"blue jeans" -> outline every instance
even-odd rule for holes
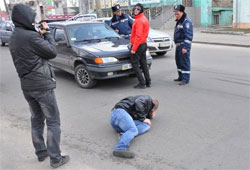
[[[150,129],[150,126],[147,124],[138,120],[133,120],[131,116],[123,109],[121,109],[117,108],[119,109],[114,109],[112,113],[111,114],[110,122],[113,128],[118,132],[123,132],[123,133],[118,143],[115,145],[114,150],[118,150],[128,149],[129,146],[134,137],[138,136],[146,132]]]

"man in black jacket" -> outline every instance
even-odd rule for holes
[[[149,96],[145,95],[137,95],[139,96],[128,97],[124,99],[123,99],[115,105],[111,114],[111,116],[110,121],[112,126],[117,132],[122,134],[119,141],[116,145],[113,150],[113,155],[119,157],[129,158],[133,158],[134,157],[134,153],[130,151],[128,151],[128,148],[131,142],[135,136],[138,136],[146,132],[150,129],[151,123],[151,119],[155,118],[156,111],[158,107],[159,103],[157,99],[153,99]]]
[[[28,6],[22,4],[18,4],[14,6],[12,13],[12,20],[15,26],[15,29],[11,37],[9,47],[18,76],[19,76],[24,96],[28,103],[30,108],[31,114],[32,140],[38,160],[39,161],[43,161],[46,157],[50,156],[50,165],[55,168],[61,166],[69,161],[69,156],[62,156],[60,149],[60,136],[61,132],[60,127],[60,117],[54,92],[54,88],[56,87],[56,82],[53,71],[49,63],[49,59],[55,58],[57,54],[55,42],[52,36],[48,31],[48,26],[45,22],[41,24],[43,29],[35,27],[35,21],[36,13]],[[45,119],[47,126],[47,147],[45,144],[43,136],[44,126]]]

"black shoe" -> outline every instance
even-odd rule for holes
[[[182,81],[182,79],[178,78],[176,79],[173,80],[175,81]]]
[[[151,83],[146,83],[146,87],[151,87]]]
[[[117,157],[130,158],[134,158],[135,156],[136,155],[132,152],[127,150],[114,150],[113,153],[113,155]]]
[[[143,89],[145,89],[145,85],[139,84],[138,84],[134,86],[134,88]]]
[[[67,155],[61,157],[63,158],[58,162],[52,162],[50,163],[51,167],[56,168],[61,166],[67,163],[70,159],[71,158]]]
[[[47,152],[44,152],[42,155],[38,156],[38,161],[41,162],[43,161],[49,156]]]
[[[188,82],[180,82],[179,85],[184,85],[188,84]]]

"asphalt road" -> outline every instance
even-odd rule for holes
[[[194,44],[193,44],[191,56],[192,67],[191,82],[185,86],[180,86],[172,80],[177,76],[173,50],[165,56],[154,57],[152,68],[150,71],[152,79],[152,87],[145,89],[134,89],[133,85],[137,82],[135,78],[128,77],[102,81],[93,89],[82,89],[75,84],[73,75],[56,70],[57,82],[56,94],[61,116],[61,126],[62,130],[61,143],[62,153],[71,155],[71,162],[59,169],[74,169],[78,170],[93,169],[127,169],[151,170],[188,169],[249,169],[249,120],[250,50],[246,48]],[[5,170],[16,169],[21,170],[50,169],[49,160],[39,163],[35,157],[30,134],[30,115],[28,106],[22,94],[19,81],[7,47],[0,47],[0,79],[1,111],[0,127],[1,133],[0,158],[1,162],[0,169]],[[136,153],[136,159],[124,159],[113,157],[111,150],[118,139],[116,134],[112,129],[109,123],[110,111],[116,102],[125,97],[139,94],[146,94],[159,99],[160,105],[156,117],[152,122],[152,127],[149,132],[136,138],[132,143],[130,149]]]

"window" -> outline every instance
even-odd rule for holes
[[[0,29],[3,30],[7,29],[6,28],[6,23],[4,22],[3,21],[0,25]]]
[[[214,17],[214,25],[219,25],[219,14],[215,14]]]
[[[55,32],[55,41],[58,42],[65,42],[66,40],[64,33],[64,30],[62,29],[56,29]]]

